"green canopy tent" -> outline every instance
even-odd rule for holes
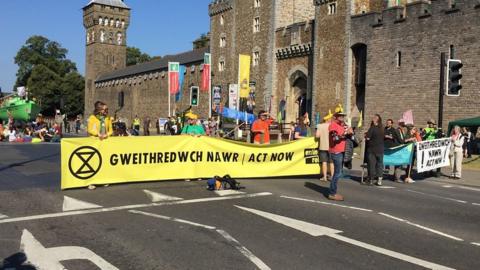
[[[459,120],[456,120],[449,123],[448,128],[448,134],[450,134],[453,127],[457,125],[461,127],[469,127],[470,129],[470,131],[475,132],[476,128],[480,127],[480,117],[477,117],[473,118]]]

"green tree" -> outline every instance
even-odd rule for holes
[[[153,60],[151,56],[147,54],[142,52],[139,48],[133,47],[127,47],[127,54],[126,65],[128,66],[135,65],[150,61]],[[159,57],[155,57],[156,60]]]
[[[24,46],[20,49],[15,58],[15,62],[19,67],[17,74],[17,78],[15,87],[22,86],[26,86],[29,90],[30,97],[34,97],[42,109],[42,113],[46,115],[53,115],[56,109],[61,109],[63,113],[70,115],[82,113],[83,109],[84,77],[78,73],[75,63],[66,58],[68,50],[64,48],[58,43],[41,36],[32,36],[26,42]]]
[[[209,46],[210,42],[210,33],[204,34],[206,33],[202,34],[201,35],[201,36],[193,42],[193,48],[195,49],[199,49],[204,48]]]

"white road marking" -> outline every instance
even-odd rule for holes
[[[170,201],[174,201],[183,200],[183,198],[176,197],[170,196],[155,192],[147,190],[143,190],[144,192],[149,198],[152,202]]]
[[[340,235],[336,233],[331,233],[327,234],[322,234],[327,236],[338,240],[344,242],[381,254],[391,257],[426,268],[438,270],[454,270],[454,269],[417,258],[407,255],[386,249],[362,242],[346,237]],[[253,209],[250,209],[237,206],[238,207],[248,211],[284,225],[301,231],[310,234],[303,229],[303,226],[298,226],[300,224],[312,226],[318,226],[330,231],[336,231],[340,233],[340,231],[310,223],[281,216]],[[293,222],[297,224],[297,226],[293,226],[290,222]]]
[[[444,185],[442,187],[447,188],[451,188],[454,186],[448,185]]]
[[[341,233],[341,231],[336,230],[326,227],[294,219],[262,211],[248,208],[235,205],[235,207],[239,208],[246,211],[263,217],[284,225],[295,229],[316,237],[317,236],[329,235],[332,234]]]
[[[356,207],[343,205],[331,203],[321,201],[317,201],[308,199],[300,198],[285,196],[279,196],[282,198],[290,199],[295,200],[309,202],[321,204],[334,206],[356,210],[368,212],[372,212],[372,210],[363,208]]]
[[[8,218],[8,216],[1,214],[0,215],[0,219],[7,218]]]
[[[377,188],[382,189],[394,189],[397,187],[389,186],[377,186]]]
[[[172,221],[186,224],[210,230],[214,230],[227,240],[230,243],[243,255],[247,258],[253,263],[261,270],[270,270],[271,268],[269,267],[260,259],[245,247],[241,245],[238,241],[225,231],[212,226],[197,223],[186,220],[174,218],[166,216],[145,212],[142,211],[130,210],[130,213],[138,214]]]
[[[480,191],[480,189],[476,188],[469,187],[463,186],[457,186],[458,188],[467,190],[476,191]]]
[[[335,234],[333,235],[329,235],[329,237],[366,249],[370,250],[374,252],[388,256],[394,258],[410,263],[418,265],[425,268],[439,270],[456,270],[452,268],[427,261],[414,257],[397,252],[386,249],[379,247],[366,243],[353,239],[342,236],[342,235]]]
[[[456,202],[465,204],[469,202],[466,201],[460,200],[452,198],[439,196],[438,195],[430,194],[425,193],[408,189],[406,189],[406,191],[414,193],[421,194],[426,196],[438,198],[447,200]]]
[[[478,203],[472,203],[473,205],[480,206],[480,204]]]
[[[472,245],[480,246],[480,243],[475,242],[471,242]]]
[[[188,224],[194,226],[201,227],[210,230],[214,230],[217,228],[216,227],[205,225],[181,219],[174,218],[166,216],[151,213],[135,210],[129,210],[130,213],[138,214],[147,216],[152,217],[168,220],[176,222]]]
[[[227,200],[268,196],[273,194],[269,192],[263,192],[261,193],[257,193],[241,195],[225,197],[221,197],[205,198],[188,200],[156,203],[142,204],[121,206],[115,207],[84,210],[46,214],[14,218],[0,219],[0,224],[28,221],[71,216],[108,212],[134,209],[152,207],[156,206],[175,205],[187,204],[216,201]]]
[[[243,192],[235,190],[216,190],[214,191],[217,195],[222,196],[228,196],[232,195],[245,194],[245,192]]]
[[[21,240],[20,249],[26,254],[28,262],[40,270],[62,270],[67,269],[59,262],[63,261],[74,260],[87,260],[93,263],[101,270],[120,270],[90,250],[82,247],[76,247],[72,246],[64,247],[46,248],[37,240],[34,237],[29,231],[23,229]]]
[[[64,212],[69,211],[81,210],[88,209],[98,208],[102,208],[102,206],[91,203],[90,203],[73,198],[66,196],[64,196],[63,206],[62,208]]]
[[[269,270],[272,269],[268,266],[260,259],[256,256],[249,250],[245,247],[241,245],[238,241],[225,231],[221,230],[216,230],[219,234],[223,236],[226,240],[233,244],[237,250],[238,250],[261,270]]]
[[[411,222],[407,220],[402,219],[385,213],[381,213],[381,211],[379,214],[386,217],[414,226],[431,232],[457,241],[464,241],[463,239],[447,234],[430,228],[417,224]]]

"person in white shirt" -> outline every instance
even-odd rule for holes
[[[457,179],[461,179],[462,168],[463,156],[463,146],[465,138],[463,134],[462,135],[461,130],[459,126],[455,126],[453,130],[452,131],[450,139],[452,144],[451,145],[450,157],[451,163],[452,172],[451,174],[451,178]]]

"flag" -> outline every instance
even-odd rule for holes
[[[204,58],[204,65],[203,69],[201,86],[201,90],[206,92],[209,91],[210,91],[211,83],[211,54],[209,53],[205,53]]]
[[[169,62],[168,67],[169,67],[168,72],[169,93],[172,95],[175,94],[179,91],[179,74],[180,66],[178,62]]]
[[[403,119],[406,125],[413,125],[414,123],[413,115],[413,111],[411,110],[409,110],[403,113],[403,115],[402,119]]]
[[[359,120],[357,126],[357,128],[361,128],[363,125],[363,111],[360,111]]]
[[[238,80],[240,92],[240,98],[248,98],[250,90],[250,65],[251,57],[248,55],[239,55],[239,80]]]
[[[179,89],[177,93],[176,92],[175,101],[177,102],[181,100],[183,91],[182,90],[185,77],[186,67],[185,65],[180,65],[179,74]]]

